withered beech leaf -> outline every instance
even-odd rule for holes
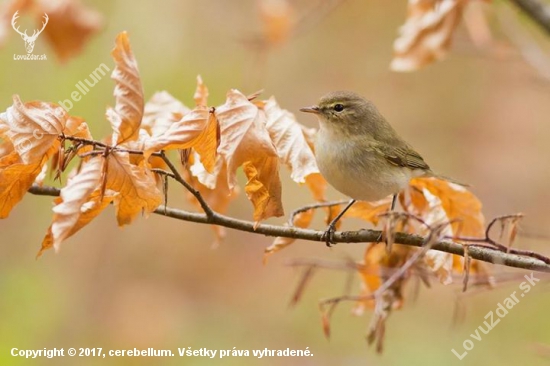
[[[281,184],[278,172],[278,160],[274,157],[269,157],[256,161],[245,161],[243,164],[243,170],[248,179],[245,189],[246,197],[253,203],[254,209],[253,219],[256,223],[267,218],[275,216],[281,216],[284,214],[281,202]]]
[[[47,25],[44,29],[44,33],[50,44],[62,62],[80,53],[84,45],[88,42],[89,38],[99,31],[102,27],[103,23],[103,18],[101,14],[94,10],[82,4],[80,0],[59,0],[55,1],[36,1],[38,8],[36,12],[37,26],[40,26],[45,12],[49,18]]]
[[[36,101],[28,102],[23,104],[18,95],[13,95],[13,105],[7,109],[4,117],[9,129],[4,133],[11,142],[24,164],[30,164],[40,162],[64,129],[68,116],[63,108],[55,104]]]
[[[297,240],[293,238],[281,237],[276,237],[271,245],[264,250],[263,263],[266,264],[269,257],[273,254],[281,250],[294,243]],[[310,225],[313,217],[314,211],[313,209],[310,209],[299,213],[295,215],[293,219],[292,226],[300,228],[308,228]]]
[[[379,215],[388,211],[391,205],[391,197],[387,197],[387,198],[377,201],[372,202],[358,201],[345,213],[344,217],[351,217],[358,218],[371,223],[374,225],[378,224],[380,217]]]
[[[425,188],[439,199],[449,221],[453,221],[452,228],[455,235],[459,234],[462,236],[483,238],[485,230],[485,220],[482,211],[482,205],[479,199],[465,187],[443,180],[435,178],[417,178],[410,181],[410,187],[421,191]]]
[[[207,108],[203,106],[197,106],[195,109],[184,115],[182,119],[171,124],[167,130],[160,135],[146,138],[144,142],[144,154],[146,158],[152,153],[159,150],[195,148],[201,157],[201,161],[208,171],[212,171],[215,162],[217,143],[217,122],[214,114],[209,112]]]
[[[228,185],[231,190],[236,184],[236,171],[239,166],[246,164],[245,172],[248,178],[248,182],[245,188],[248,197],[254,205],[254,218],[256,222],[272,216],[283,216],[283,211],[281,199],[281,186],[278,174],[278,155],[267,130],[265,113],[247,99],[243,94],[236,90],[230,90],[227,95],[226,103],[217,108],[215,112],[219,122],[221,134],[220,144],[218,148],[219,157],[227,166],[227,173]],[[216,164],[214,175],[218,175],[221,165]]]
[[[391,253],[387,254],[384,243],[372,243],[366,248],[363,265],[359,270],[363,283],[363,290],[361,294],[367,297],[379,288],[394,272],[397,269],[404,265],[414,249],[407,246],[395,246]],[[394,282],[390,289],[395,295],[392,300],[392,308],[400,308],[402,305],[402,298],[401,293],[404,279]],[[359,300],[354,309],[354,313],[361,315],[365,307],[372,308],[374,304],[373,300],[369,299],[360,301]]]
[[[95,157],[84,163],[76,175],[69,179],[66,186],[61,189],[59,202],[53,207],[54,216],[47,235],[51,235],[52,245],[57,250],[59,249],[61,242],[73,234],[83,226],[80,226],[75,230],[82,212],[82,206],[88,201],[91,194],[96,190],[99,185],[103,171],[104,157]]]
[[[202,106],[206,107],[208,104],[208,98],[209,94],[208,89],[206,86],[203,82],[202,78],[199,74],[197,77],[197,85],[196,90],[194,94],[194,99],[196,106]]]
[[[80,206],[80,211],[77,219],[73,226],[70,229],[65,239],[73,235],[89,223],[103,211],[115,198],[119,194],[110,190],[106,190],[102,196],[100,189],[95,189],[88,197],[87,201]],[[37,255],[37,257],[41,256],[45,250],[51,249],[54,245],[54,238],[52,228],[52,226],[50,226],[42,242],[41,247]],[[53,201],[58,205],[63,204],[62,198],[58,197]]]
[[[145,161],[142,161],[139,166],[131,164],[129,158],[128,153],[122,152],[111,152],[107,158],[107,162],[105,188],[120,193],[115,199],[116,213],[119,226],[130,224],[137,214],[143,211],[147,214],[155,210],[162,202],[162,194],[158,188],[153,174],[145,167]]]
[[[389,68],[395,71],[414,71],[434,61],[442,59],[446,54],[450,46],[453,33],[460,19],[464,7],[468,0],[409,0],[407,19],[405,24],[401,26],[399,38],[394,41],[394,57]]]
[[[137,139],[144,109],[144,102],[143,89],[136,60],[131,49],[129,40],[126,32],[122,32],[116,37],[115,46],[111,53],[116,65],[112,73],[111,77],[116,83],[114,91],[114,95],[116,102],[114,110],[107,110],[107,117],[113,129],[113,143],[118,144]]]
[[[189,169],[183,169],[184,179],[200,192],[203,198],[212,210],[222,214],[226,213],[230,203],[238,196],[240,190],[238,186],[231,190],[228,185],[226,167],[225,165],[221,166],[219,173],[215,176],[207,172],[205,168],[199,160],[196,152],[189,159],[190,164]],[[226,232],[224,227],[213,225],[212,227],[216,236],[214,246],[219,246],[225,237]],[[201,205],[191,193],[186,190],[186,195],[189,201],[195,205],[198,209],[202,209]],[[210,182],[211,189],[199,181],[199,177],[203,180]]]
[[[143,119],[141,124],[141,128],[146,130],[151,136],[158,136],[165,132],[173,122],[180,120],[182,116],[188,113],[190,109],[166,91],[161,91],[154,94],[145,105]]]
[[[305,183],[307,176],[314,174],[319,172],[313,151],[308,144],[300,126],[293,114],[281,108],[277,103],[274,97],[271,97],[265,104],[264,108],[267,118],[266,126],[277,151],[279,157],[282,162],[290,167],[291,171],[291,179],[298,183]]]
[[[13,208],[23,197],[41,172],[43,167],[51,157],[59,148],[59,141],[54,141],[51,147],[44,155],[40,161],[28,164],[24,163],[16,151],[12,151],[6,155],[0,158],[0,219],[7,217]]]

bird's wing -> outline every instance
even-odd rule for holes
[[[396,146],[388,145],[378,145],[375,150],[379,152],[388,162],[394,165],[411,169],[431,170],[427,163],[423,160],[422,156],[409,146],[407,145]]]

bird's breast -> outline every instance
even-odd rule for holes
[[[320,172],[331,185],[340,192],[350,197],[358,200],[371,201],[379,200],[391,194],[397,193],[407,185],[411,177],[411,171],[405,168],[397,167],[387,162],[385,158],[370,148],[368,142],[355,138],[336,138],[321,130],[316,137],[315,146],[315,153]]]

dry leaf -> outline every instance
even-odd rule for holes
[[[364,255],[364,262],[362,267],[360,267],[359,272],[363,282],[363,290],[361,295],[368,297],[382,285],[393,273],[396,270],[403,266],[411,254],[414,250],[414,248],[399,245],[394,247],[391,253],[386,253],[385,243],[372,243],[367,248]],[[402,307],[403,298],[401,294],[403,285],[407,277],[406,274],[402,279],[395,282],[390,288],[393,294],[392,298],[391,307],[395,309]],[[366,306],[372,308],[374,304],[374,300],[368,299],[369,300],[358,301],[353,311],[358,315],[362,314]]]
[[[81,214],[82,206],[88,201],[90,196],[99,186],[103,170],[104,159],[101,157],[95,157],[84,164],[75,176],[69,179],[66,186],[61,189],[60,196],[56,205],[53,209],[54,213],[54,217],[47,236],[51,236],[52,246],[57,250],[59,249],[61,242],[73,234],[84,225],[78,225]]]
[[[227,167],[228,186],[231,190],[236,184],[236,171],[239,166],[246,166],[245,172],[249,180],[245,189],[247,195],[254,205],[254,220],[258,222],[272,216],[283,216],[281,197],[281,186],[278,174],[278,156],[265,125],[266,118],[265,113],[247,99],[243,94],[236,90],[231,90],[227,95],[227,99],[225,104],[217,108],[215,112],[219,122],[221,134],[218,152]],[[220,164],[216,164],[215,175],[219,174]],[[201,183],[209,185],[202,181]]]
[[[266,264],[269,257],[273,254],[281,250],[290,245],[296,241],[296,239],[284,237],[276,237],[272,244],[264,250],[263,262]],[[292,224],[293,227],[304,228],[308,228],[313,218],[314,210],[310,209],[299,213],[294,216]]]
[[[453,33],[460,19],[463,8],[468,0],[409,0],[407,20],[405,24],[401,26],[399,38],[394,41],[394,56],[390,68],[395,71],[414,71],[434,61],[442,59],[446,54],[450,46]]]
[[[63,240],[73,235],[89,223],[103,211],[116,197],[119,194],[108,189],[102,196],[100,189],[97,189],[88,196],[88,200],[81,205],[78,213],[75,212],[78,216],[72,227],[61,227],[63,235],[65,236]],[[53,223],[48,230],[42,242],[41,248],[36,256],[38,257],[42,255],[44,251],[54,247],[54,235],[52,229]],[[58,205],[63,205],[63,200],[59,197],[57,197],[54,202]],[[58,216],[54,215],[54,222]],[[53,207],[55,212],[57,206]],[[64,230],[68,230],[67,235]],[[59,248],[56,245],[56,250]]]
[[[387,198],[374,202],[358,201],[345,213],[344,217],[351,217],[358,218],[371,223],[374,225],[378,224],[380,217],[379,215],[384,213],[389,210],[391,205],[392,197]]]
[[[455,235],[458,233],[463,236],[483,238],[485,230],[485,221],[481,210],[482,205],[478,198],[464,187],[458,185],[447,181],[435,178],[418,178],[411,180],[410,185],[411,189],[416,189],[421,191],[425,188],[441,200],[442,206],[445,211],[448,221],[457,221],[452,223],[452,228]]]
[[[29,164],[25,164],[15,150],[0,158],[0,218],[6,218],[9,214],[14,206],[21,200],[42,170],[42,168],[50,158],[59,148],[59,141],[55,141],[40,161]]]
[[[113,191],[119,193],[115,200],[117,219],[119,226],[130,224],[139,212],[152,213],[162,202],[162,194],[157,187],[153,174],[144,166],[143,162],[139,166],[131,164],[129,158],[128,153],[118,152],[111,152],[107,158],[107,163],[105,188]]]
[[[239,194],[239,190],[237,186],[232,190],[228,187],[226,166],[222,166],[217,177],[207,171],[199,160],[196,153],[190,157],[190,168],[183,171],[184,179],[196,189],[197,189],[203,198],[212,210],[219,213],[225,214],[229,205]],[[225,227],[212,225],[216,235],[216,240],[213,246],[217,246],[222,242],[225,237]],[[187,198],[198,208],[202,209],[201,205],[190,192],[186,191]],[[212,188],[210,188],[201,183],[200,180],[209,181]],[[221,166],[221,160],[218,161]]]
[[[65,61],[81,52],[84,45],[88,42],[89,38],[99,31],[102,27],[103,23],[103,18],[101,14],[84,5],[78,0],[37,0],[38,7],[36,16],[39,25],[44,12],[50,17],[47,25],[44,29],[44,33],[50,44],[61,61]]]
[[[185,149],[193,147],[198,152],[201,157],[201,161],[208,171],[212,171],[215,163],[217,143],[217,122],[214,113],[210,113],[206,107],[198,106],[188,113],[180,120],[171,124],[165,132],[160,135],[145,139],[144,146],[144,154],[147,158],[151,153],[162,150],[175,149]]]
[[[166,91],[162,91],[154,94],[145,105],[143,119],[141,124],[141,128],[146,130],[151,136],[157,136],[163,133],[169,128],[172,123],[181,119],[185,115],[190,112],[190,109],[188,108]]]
[[[66,112],[59,106],[53,103],[49,103],[34,101],[23,104],[17,95],[13,95],[13,105],[7,109],[4,118],[9,128],[5,133],[13,145],[24,164],[30,164],[40,162],[56,141],[64,129],[68,116]]]
[[[122,32],[116,37],[115,48],[110,52],[116,64],[116,66],[112,73],[111,77],[116,83],[114,94],[116,102],[114,110],[109,108],[106,115],[114,131],[112,140],[114,144],[120,144],[127,141],[135,140],[138,138],[140,125],[144,110],[144,99],[142,86],[137,64],[131,49],[129,40],[126,32]]]

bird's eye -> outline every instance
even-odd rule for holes
[[[335,104],[334,107],[333,107],[336,112],[340,112],[344,110],[344,105],[342,104]]]

